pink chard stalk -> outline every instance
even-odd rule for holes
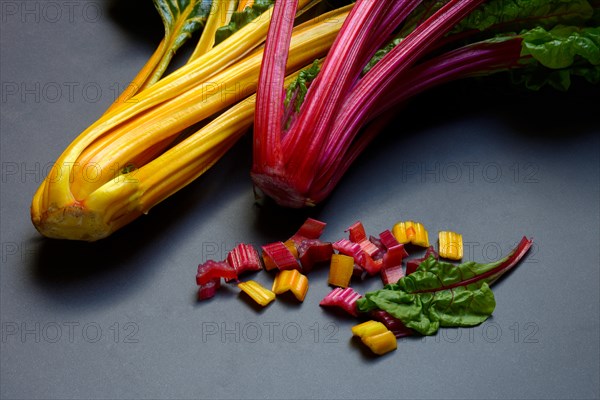
[[[353,162],[369,143],[385,126],[390,112],[411,97],[440,84],[462,78],[483,75],[524,67],[540,66],[558,69],[561,74],[573,66],[581,74],[582,61],[587,63],[583,70],[591,65],[587,80],[597,79],[600,45],[597,41],[598,28],[579,21],[593,20],[597,5],[575,0],[579,25],[567,31],[558,24],[572,21],[555,18],[554,8],[564,7],[564,2],[548,0],[547,7],[520,6],[524,15],[511,11],[515,21],[505,21],[502,7],[515,7],[514,3],[501,0],[452,0],[441,2],[422,0],[357,0],[316,76],[311,82],[306,81],[305,93],[286,91],[283,86],[290,39],[297,4],[297,0],[280,0],[275,3],[273,17],[267,39],[258,88],[254,132],[254,160],[251,175],[255,185],[282,206],[298,208],[317,204],[328,196]],[[376,63],[366,68],[375,55],[399,31],[403,33],[413,12],[423,18]],[[531,31],[501,36],[493,28],[528,20],[532,26],[518,26]],[[573,37],[590,41],[592,50],[584,54],[573,47]],[[467,19],[474,10],[481,14],[473,21],[496,20],[498,24],[480,27]],[[543,30],[554,26],[538,26],[540,22],[553,21],[556,25],[556,30]],[[482,31],[489,33],[486,40],[479,39]],[[471,36],[481,41],[464,43]],[[552,46],[558,46],[565,51],[553,51]]]
[[[353,153],[353,147],[362,147],[360,141],[355,142],[356,137],[381,93],[407,68],[433,44],[479,4],[484,0],[452,0],[406,38],[406,45],[396,47],[389,56],[361,78],[364,67],[397,27],[419,4],[420,0],[383,1],[363,0],[357,2],[332,47],[317,78],[312,84],[300,112],[285,130],[283,102],[285,98],[283,83],[291,33],[297,5],[295,0],[276,1],[270,30],[268,35],[258,91],[255,124],[254,162],[252,176],[257,186],[284,206],[297,207],[315,204],[327,196],[341,177],[339,170],[346,170],[351,162],[346,155]]]

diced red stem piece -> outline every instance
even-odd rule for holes
[[[381,269],[383,266],[383,259],[375,260],[370,256],[367,254],[363,254],[363,264],[361,265],[368,274],[372,276],[378,274]]]
[[[237,273],[235,269],[226,262],[219,262],[211,260],[199,265],[196,277],[196,281],[198,285],[205,285],[210,281],[217,278],[223,278],[228,280],[233,279],[237,279]]]
[[[386,230],[382,232],[381,232],[379,236],[379,239],[382,245],[387,249],[389,249],[399,244],[399,243],[394,236],[390,230]],[[408,254],[405,255],[408,256]]]
[[[317,239],[306,239],[308,240],[303,240],[297,248],[303,272],[306,273],[310,272],[316,264],[326,263],[330,261],[333,253],[333,247],[331,243],[322,241]]]
[[[241,243],[228,253],[227,261],[237,272],[238,276],[247,271],[258,271],[262,269],[262,265],[257,251],[252,245]]]
[[[362,296],[353,289],[349,287],[344,289],[340,288],[335,288],[320,302],[320,306],[335,306],[340,308],[344,310],[351,315],[358,316],[358,311],[356,307],[356,301]]]
[[[295,234],[291,238],[295,242],[300,241],[303,239],[319,239],[323,232],[326,226],[326,223],[316,220],[317,219],[308,218]],[[294,239],[297,238],[301,240]]]
[[[363,262],[364,254],[359,244],[351,242],[347,239],[342,239],[332,244],[333,248],[341,254],[353,257],[356,263],[362,266]]]
[[[384,268],[388,268],[401,265],[403,260],[408,254],[405,249],[403,244],[398,244],[388,249],[388,250],[383,257]]]
[[[355,243],[359,243],[367,239],[366,233],[364,227],[360,221],[357,221],[345,231],[349,233],[349,240]]]
[[[387,312],[383,310],[375,310],[370,313],[370,315],[373,319],[382,323],[398,338],[414,335],[414,331],[403,324],[402,321],[394,317]]]
[[[382,268],[380,274],[383,284],[387,285],[391,283],[397,283],[400,278],[405,277],[401,265],[395,265],[397,266]]]
[[[386,248],[384,244],[381,242],[380,238],[370,235],[369,237],[369,241],[375,245],[379,250],[382,255],[384,251],[385,253]]]
[[[436,260],[440,259],[438,254],[435,250],[433,246],[430,246],[427,250],[424,256],[425,257],[413,259],[407,261],[406,271],[406,275],[409,275],[415,272],[420,264],[432,255],[433,255]]]
[[[373,243],[366,239],[364,239],[358,243],[360,246],[363,252],[367,254],[368,256],[373,257],[380,252],[380,249]]]
[[[295,269],[300,270],[300,266],[298,262],[294,256],[286,246],[283,242],[275,242],[261,247],[265,253],[272,261],[279,270],[288,270]]]
[[[216,278],[211,280],[204,284],[200,285],[198,292],[198,300],[205,300],[214,297],[217,291],[221,286],[220,282],[220,278]]]

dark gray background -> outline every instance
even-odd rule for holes
[[[95,244],[52,241],[41,238],[29,221],[29,203],[47,168],[78,133],[96,119],[148,58],[161,36],[161,25],[149,2],[54,2],[1,1],[1,135],[2,181],[1,208],[1,398],[30,398],[445,398],[599,398],[599,138],[597,89],[577,84],[568,95],[546,90],[536,94],[510,87],[506,78],[450,85],[414,100],[361,157],[326,203],[312,211],[285,211],[268,203],[256,205],[248,172],[251,164],[249,136],[243,139],[225,158],[196,182],[152,210],[150,214],[110,238]],[[343,230],[358,219],[375,235],[402,218],[422,221],[434,239],[438,230],[451,229],[461,232],[466,243],[465,259],[489,261],[507,253],[523,235],[534,237],[536,247],[516,270],[494,287],[498,307],[489,321],[472,329],[445,329],[433,338],[401,340],[397,352],[374,359],[350,338],[353,320],[318,308],[318,302],[328,291],[325,269],[310,275],[311,288],[304,304],[280,300],[259,312],[231,287],[203,305],[195,302],[195,267],[208,258],[221,258],[241,240],[258,245],[288,237],[308,214],[328,223],[324,238],[331,241],[344,236]],[[360,292],[380,286],[378,278],[356,286]],[[263,272],[253,278],[268,285],[273,277]]]

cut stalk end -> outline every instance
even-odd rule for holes
[[[255,186],[261,190],[265,194],[269,197],[275,200],[277,204],[284,207],[295,208],[311,207],[316,205],[315,201],[305,194],[299,192],[293,185],[286,181],[284,176],[276,174],[264,173],[266,172],[258,173],[251,172],[251,177]]]
[[[32,220],[35,227],[41,234],[49,238],[60,239],[88,241],[95,241],[107,237],[117,229],[113,223],[107,223],[104,219],[102,214],[96,211],[87,209],[82,205],[76,203],[65,207],[61,207],[51,206],[41,214],[32,209]]]

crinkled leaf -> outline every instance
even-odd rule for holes
[[[517,69],[511,72],[513,83],[522,85],[531,90],[539,90],[545,86],[549,86],[560,91],[566,91],[571,87],[572,77],[581,77],[591,84],[595,85],[600,84],[600,66],[583,65],[579,65],[567,68],[555,70],[546,68],[541,66],[536,61],[534,63],[523,68]]]
[[[154,4],[162,19],[165,27],[165,36],[171,44],[171,52],[176,52],[192,35],[195,32],[203,27],[210,12],[212,0],[154,0]]]
[[[221,27],[216,31],[215,38],[215,45],[220,43],[242,28],[257,18],[263,13],[273,6],[275,0],[255,0],[251,7],[247,7],[242,11],[236,12],[232,14],[231,19],[228,25]]]
[[[540,27],[528,31],[521,34],[523,38],[523,47],[522,56],[530,55],[541,64],[546,67],[554,69],[568,68],[574,64],[576,58],[580,58],[588,62],[592,65],[600,65],[600,27],[590,27],[582,28],[571,26],[558,26],[553,29],[548,31]]]
[[[567,25],[582,26],[598,17],[598,5],[585,0],[490,0],[479,7],[457,25],[450,34],[456,34],[464,31],[475,30],[485,31],[490,34],[496,34],[504,32],[518,32],[524,29],[531,29],[539,26],[545,28],[550,29],[558,24]],[[377,52],[363,71],[365,74],[399,43],[416,25],[443,6],[448,1],[430,0],[422,3],[412,14],[398,36]]]
[[[462,287],[434,292],[414,293],[388,288],[368,293],[362,298],[357,301],[359,310],[365,312],[379,309],[384,310],[396,318],[400,319],[406,326],[424,335],[434,335],[440,327],[464,327],[477,325],[485,321],[493,312],[495,308],[495,298],[487,283],[483,283],[478,289],[469,289]]]
[[[367,312],[378,309],[383,310],[402,321],[405,325],[424,335],[434,334],[440,326],[472,326],[482,323],[491,315],[495,307],[495,298],[489,286],[501,276],[515,266],[531,247],[532,241],[524,237],[515,250],[505,258],[492,263],[483,264],[474,262],[466,262],[459,265],[437,260],[432,255],[422,262],[414,273],[402,278],[395,284],[386,285],[383,289],[365,294],[364,298],[357,300],[357,306],[360,311]]]
[[[503,31],[524,29],[539,26],[550,28],[558,24],[581,25],[591,18],[594,11],[587,0],[492,0],[485,3],[457,25],[455,32],[473,29],[484,31],[494,27],[502,29]]]
[[[404,277],[394,284],[387,285],[385,289],[399,290],[410,293],[441,290],[461,284],[465,282],[473,282],[469,284],[469,288],[478,289],[485,283],[491,283],[498,277],[494,274],[487,277],[483,275],[497,269],[507,262],[510,256],[504,258],[492,263],[479,263],[472,261],[466,262],[459,265],[437,259],[432,255],[420,264],[416,271],[409,275]]]
[[[522,33],[523,45],[522,56],[532,56],[526,60],[524,67],[511,73],[515,83],[524,84],[528,89],[537,90],[547,85],[556,89],[565,91],[570,87],[573,76],[578,76],[593,84],[600,84],[600,28],[596,27],[579,28],[575,27],[560,26],[548,31],[538,28]]]

